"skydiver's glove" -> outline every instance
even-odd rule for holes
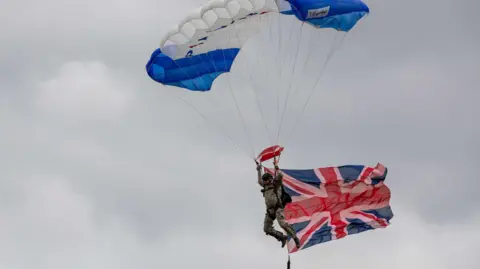
[[[257,171],[260,171],[262,167],[261,163],[257,162],[256,161],[257,166],[256,170],[257,168]]]

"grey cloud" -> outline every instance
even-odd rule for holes
[[[79,268],[186,267],[193,266],[220,268],[277,268],[285,265],[285,251],[262,232],[263,202],[256,182],[253,162],[187,106],[145,75],[144,65],[164,31],[203,1],[178,1],[167,10],[163,1],[138,1],[134,4],[85,1],[76,3],[54,2],[38,4],[34,1],[7,1],[1,3],[0,72],[0,196],[0,228],[2,237],[0,267],[11,268]],[[320,259],[324,266],[350,267],[352,262],[344,258],[347,252],[356,262],[364,261],[374,268],[451,268],[455,265],[470,269],[480,266],[472,248],[478,237],[477,183],[475,167],[479,162],[478,96],[479,40],[475,20],[476,1],[443,1],[368,1],[373,13],[347,36],[340,50],[331,61],[296,133],[286,146],[286,153],[282,160],[283,166],[305,168],[352,163],[372,165],[379,161],[391,168],[387,182],[392,190],[392,206],[396,216],[391,227],[315,247],[294,256],[294,268],[317,268]],[[127,111],[118,120],[102,121],[70,117],[34,106],[40,83],[56,77],[61,66],[72,61],[104,63],[134,94]],[[234,130],[248,152],[248,144],[232,101],[222,107],[224,113],[212,114],[230,130]],[[250,128],[260,140],[255,145],[257,151],[266,141],[253,103],[243,103]],[[285,129],[294,127],[289,117]],[[50,223],[43,210],[52,213]],[[76,221],[84,226],[75,227],[70,221]],[[73,232],[65,236],[56,230]],[[246,93],[240,99],[249,101]]]

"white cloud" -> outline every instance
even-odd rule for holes
[[[101,62],[73,62],[62,65],[56,77],[43,82],[39,86],[39,95],[37,101],[38,106],[45,111],[68,118],[73,121],[85,118],[92,120],[98,120],[113,119],[122,115],[127,109],[132,96],[127,81],[111,70]]]

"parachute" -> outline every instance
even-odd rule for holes
[[[280,156],[284,149],[285,148],[278,145],[276,145],[274,146],[268,147],[263,150],[258,156],[256,160],[258,162],[264,162],[273,158]]]
[[[255,160],[259,152],[267,146],[278,145],[285,146],[296,129],[328,63],[343,41],[347,33],[352,30],[359,21],[369,13],[368,5],[359,0],[214,0],[205,4],[180,21],[174,28],[164,34],[158,48],[154,50],[146,66],[147,73],[151,79],[167,87],[169,92],[182,100],[233,142],[249,156]]]

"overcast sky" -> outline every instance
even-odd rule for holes
[[[284,268],[287,252],[273,239],[263,233],[264,208],[253,162],[228,139],[213,128],[166,88],[152,81],[145,72],[146,62],[164,33],[205,0],[141,0],[133,1],[83,0],[61,1],[1,0],[0,8],[0,269],[70,269],[191,268]],[[479,182],[476,168],[480,162],[479,99],[480,33],[477,13],[480,3],[475,0],[370,1],[371,14],[348,35],[330,62],[323,78],[285,152],[281,165],[286,168],[310,168],[353,163],[371,165],[381,162],[390,169],[386,184],[392,189],[392,206],[395,216],[390,227],[319,245],[294,254],[292,268],[360,268],[479,269],[480,261],[475,248],[480,241]],[[240,122],[232,115],[221,120],[241,128]],[[243,107],[254,112],[255,104],[246,102]],[[261,142],[253,149],[258,153]]]

